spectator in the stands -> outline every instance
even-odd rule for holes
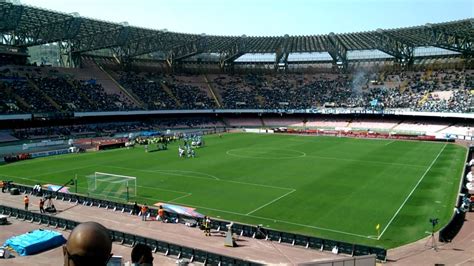
[[[136,244],[132,250],[131,254],[131,258],[132,262],[131,266],[148,266],[153,265],[153,261],[154,259],[152,253],[152,249],[148,246],[144,244],[139,243],[137,244]]]
[[[66,266],[81,266],[106,265],[111,257],[112,241],[106,228],[100,224],[95,222],[87,222],[77,225],[71,233],[65,246],[63,246],[64,264]]]

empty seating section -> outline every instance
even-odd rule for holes
[[[262,123],[263,122],[259,119],[253,118],[225,118],[225,122],[230,126],[238,127],[241,126],[255,127],[259,127],[263,126]]]
[[[277,126],[290,127],[288,126],[295,127],[304,127],[303,118],[288,118],[284,119],[278,118],[263,118],[264,124],[267,126]]]
[[[441,133],[445,133],[450,134],[474,136],[474,123],[470,124],[456,124],[439,131]]]
[[[369,130],[373,129],[382,130],[389,130],[395,127],[398,123],[398,121],[393,122],[387,121],[365,120],[367,119],[361,120],[358,119],[356,120],[351,121],[350,126],[351,128],[358,129],[365,129]]]
[[[435,133],[447,127],[449,125],[447,124],[436,124],[435,122],[431,122],[431,123],[427,121],[426,123],[422,123],[404,122],[399,124],[395,127],[392,129],[395,131],[404,131],[409,132],[407,131],[416,132],[420,132]]]
[[[330,128],[336,128],[336,127],[340,128],[344,127],[348,127],[349,121],[347,121],[335,118],[336,119],[327,120],[315,119],[311,118],[313,119],[309,119],[306,123],[306,126],[311,127]]]
[[[405,108],[411,110],[427,112],[474,112],[474,70],[408,71],[393,71],[379,72],[361,71],[349,74],[332,74],[328,73],[310,74],[210,74],[206,75],[192,74],[172,74],[115,70],[101,68],[93,62],[86,60],[85,69],[73,69],[21,66],[5,66],[0,68],[0,112],[4,114],[67,111],[112,111],[145,109],[149,110],[196,109],[214,109],[219,107],[226,109],[276,109],[280,110],[331,107],[350,107],[374,110],[383,110],[391,108]],[[366,124],[362,125],[354,123],[353,127],[380,127],[387,129],[395,125]]]

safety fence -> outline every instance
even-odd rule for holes
[[[257,263],[248,261],[194,248],[170,243],[163,241],[119,231],[108,229],[110,235],[113,241],[125,245],[132,247],[139,243],[145,244],[151,247],[154,252],[162,253],[167,256],[172,255],[179,259],[187,259],[191,262],[197,262],[202,263],[205,265],[261,265]],[[29,212],[21,209],[0,205],[0,214],[4,215],[32,223],[41,224],[64,230],[73,230],[80,222],[39,213]]]
[[[246,237],[258,238],[301,246],[306,248],[317,249],[324,251],[332,251],[334,247],[337,247],[339,253],[348,254],[352,256],[370,255],[375,254],[378,260],[385,261],[387,252],[385,248],[375,247],[345,242],[292,233],[275,230],[252,225],[233,223],[232,228],[232,232],[238,235]],[[93,198],[76,194],[71,194],[59,192],[46,191],[49,195],[58,200],[67,201],[88,206],[109,209],[126,213],[131,213],[134,205]],[[231,223],[227,221],[213,219],[211,223],[211,229],[219,231],[228,231],[227,226]],[[12,183],[9,188],[16,188],[23,193],[32,193],[32,187],[20,184]],[[169,213],[170,219],[177,218],[179,222],[184,223],[188,220],[196,218]],[[156,217],[158,210],[150,207],[150,215]]]

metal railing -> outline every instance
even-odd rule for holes
[[[154,253],[159,252],[167,256],[169,255],[173,255],[180,259],[188,258],[190,262],[197,262],[214,265],[245,265],[252,266],[261,264],[245,260],[219,254],[190,247],[187,247],[160,240],[154,239],[120,231],[108,229],[110,235],[113,241],[125,245],[132,247],[139,243],[145,244],[151,247]],[[64,230],[73,230],[79,223],[79,222],[44,214],[31,212],[16,208],[0,205],[0,214],[6,215],[13,218],[22,220],[26,222],[41,224]]]
[[[356,256],[375,254],[378,260],[385,261],[387,253],[386,249],[382,248],[350,243],[305,235],[286,232],[244,224],[234,222],[232,228],[233,233],[246,237],[258,238],[261,233],[266,240],[276,241],[280,243],[287,243],[293,245],[302,246],[306,248],[317,249],[324,251],[331,251],[336,245],[340,253]],[[134,205],[99,199],[80,195],[49,191],[43,193],[50,195],[57,200],[67,201],[88,206],[109,209],[126,213],[131,213]],[[211,228],[218,231],[227,231],[227,225],[231,223],[228,221],[212,219]],[[12,183],[9,188],[16,188],[23,193],[32,193],[33,189],[29,186]],[[179,222],[183,223],[187,220],[197,218],[168,213],[168,217],[172,219],[178,218]],[[151,216],[157,216],[158,209],[151,208],[149,210]]]

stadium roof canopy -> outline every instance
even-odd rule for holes
[[[441,48],[459,53],[469,57],[473,56],[472,44],[474,40],[474,19],[469,19],[397,29],[379,29],[372,31],[351,33],[302,36],[249,37],[245,36],[216,36],[201,34],[188,34],[143,28],[82,17],[77,14],[69,14],[13,3],[7,0],[0,0],[0,32],[2,36],[0,44],[9,46],[22,48],[50,43],[67,43],[71,54],[78,55],[82,53],[104,49],[113,49],[121,58],[131,58],[155,52],[162,52],[169,63],[203,53],[219,54],[220,65],[231,63],[245,53],[275,53],[275,63],[287,63],[289,53],[304,53],[327,52],[335,63],[344,63],[348,61],[347,52],[355,50],[378,50],[391,56],[401,62],[410,62],[413,58],[415,48],[428,46]]]

